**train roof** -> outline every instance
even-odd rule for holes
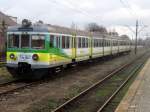
[[[21,32],[25,31],[32,32],[48,32],[49,31],[47,26],[45,25],[37,26],[39,25],[33,25],[29,27],[22,27],[22,25],[15,25],[17,26],[12,26],[8,27],[7,32]]]
[[[45,24],[35,24],[33,25],[32,25],[28,27],[22,27],[22,25],[12,26],[8,27],[7,32],[21,32],[25,31],[32,32],[39,32],[43,33],[41,32],[46,33],[46,32],[55,33],[66,34],[70,35],[75,34],[79,36],[91,36],[97,38],[112,38],[116,39],[127,40],[126,38],[122,38],[118,36],[111,36],[107,34],[103,34],[99,32],[90,32],[79,30],[77,30],[65,27],[55,25]]]

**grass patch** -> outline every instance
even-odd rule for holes
[[[57,106],[58,102],[52,99],[48,99],[43,102],[41,104],[40,102],[33,105],[32,108],[28,108],[28,109],[24,111],[26,112],[49,112],[53,109],[55,109],[58,105]]]
[[[102,90],[98,90],[96,93],[96,98],[98,99],[107,95],[110,94],[110,90],[106,89]]]

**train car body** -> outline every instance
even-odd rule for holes
[[[109,36],[107,38],[107,35],[103,36],[104,35],[95,36],[89,33],[80,35],[77,32],[73,32],[68,29],[65,31],[58,31],[58,28],[55,32],[53,28],[46,25],[35,25],[25,26],[19,25],[21,26],[17,26],[9,27],[7,33],[7,67],[11,74],[15,77],[20,77],[24,76],[31,77],[31,75],[36,76],[42,77],[43,75],[48,73],[49,69],[55,67],[62,66],[80,61],[87,60],[94,58],[102,57],[104,56],[111,55],[123,52],[127,52],[130,51],[130,41],[129,39],[125,39],[117,38]]]

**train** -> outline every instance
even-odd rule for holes
[[[29,77],[40,78],[49,73],[49,72],[52,68],[65,67],[65,66],[80,62],[111,55],[114,55],[126,52],[130,52],[131,50],[131,40],[127,38],[121,38],[118,36],[112,36],[105,34],[96,34],[85,31],[75,30],[68,28],[49,25],[43,24],[33,24],[29,21],[25,19],[26,20],[23,20],[21,25],[12,26],[8,28],[7,33],[7,60],[6,65],[8,70],[11,74],[12,76],[16,78]]]

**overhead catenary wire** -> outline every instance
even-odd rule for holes
[[[57,5],[58,4],[60,4],[62,6],[63,4],[63,6],[68,8],[76,12],[88,17],[89,18],[90,18],[95,21],[96,20],[98,19],[100,21],[101,20],[102,22],[100,23],[104,23],[103,22],[101,19],[102,17],[94,16],[95,15],[90,15],[89,12],[88,12],[85,10],[81,8],[77,7],[74,6],[71,2],[67,1],[63,1],[63,3],[59,1],[59,2],[56,0],[49,0],[49,2],[51,2]]]
[[[122,5],[127,9],[128,9],[128,11],[133,18],[137,18],[135,19],[142,22],[138,22],[141,23],[144,27],[145,25],[142,19],[141,20],[141,16],[140,18],[134,9],[133,9],[128,1],[129,0],[119,0]]]
[[[127,1],[127,3],[123,0],[119,0],[120,2],[123,6],[124,7],[127,9],[131,16],[135,17],[136,15],[131,7]]]

